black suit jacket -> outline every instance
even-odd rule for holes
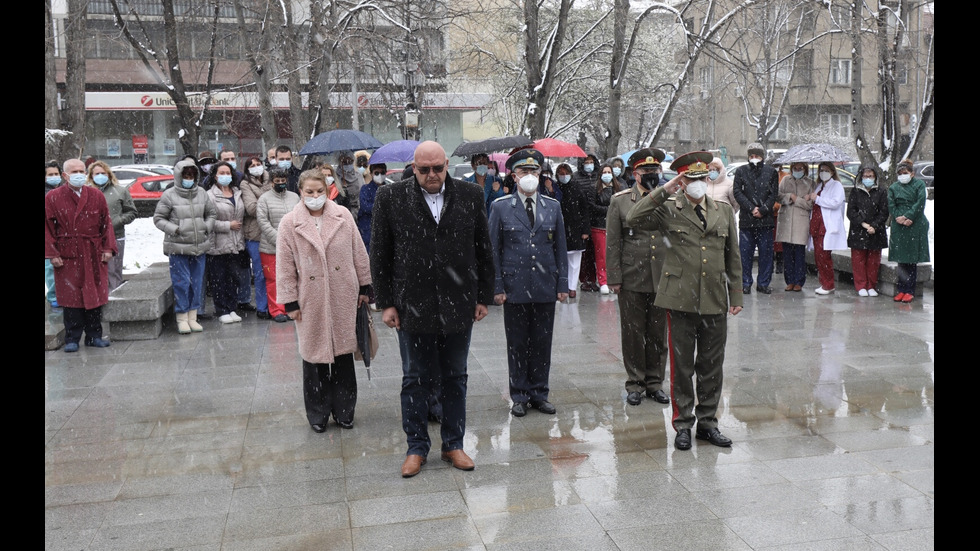
[[[402,330],[413,333],[456,333],[466,330],[472,325],[476,305],[493,303],[494,266],[482,187],[447,176],[440,223],[436,223],[424,198],[424,193],[414,177],[379,187],[374,204],[371,237],[371,269],[377,306],[383,309],[393,306],[397,307]]]

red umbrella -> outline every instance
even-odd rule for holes
[[[545,138],[534,141],[532,148],[539,150],[545,157],[569,157],[582,158],[587,156],[584,150],[575,144],[551,138]],[[524,148],[514,149],[511,153]]]

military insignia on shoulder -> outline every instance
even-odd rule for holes
[[[613,195],[614,197],[617,196],[628,194],[632,191],[630,188],[628,188],[618,192]]]

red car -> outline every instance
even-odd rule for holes
[[[156,175],[139,177],[129,185],[128,189],[133,199],[140,217],[151,217],[155,210],[158,201],[164,190],[173,185],[174,179],[172,175]]]

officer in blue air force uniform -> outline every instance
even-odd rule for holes
[[[510,156],[506,167],[515,174],[518,184],[514,193],[497,199],[491,205],[489,223],[495,270],[495,303],[503,305],[508,356],[510,391],[513,404],[510,412],[517,417],[525,416],[529,406],[547,414],[554,414],[556,410],[548,400],[552,340],[556,302],[566,300],[568,293],[566,240],[560,203],[554,199],[537,193],[541,166],[544,161],[543,155],[535,149],[523,149]]]

